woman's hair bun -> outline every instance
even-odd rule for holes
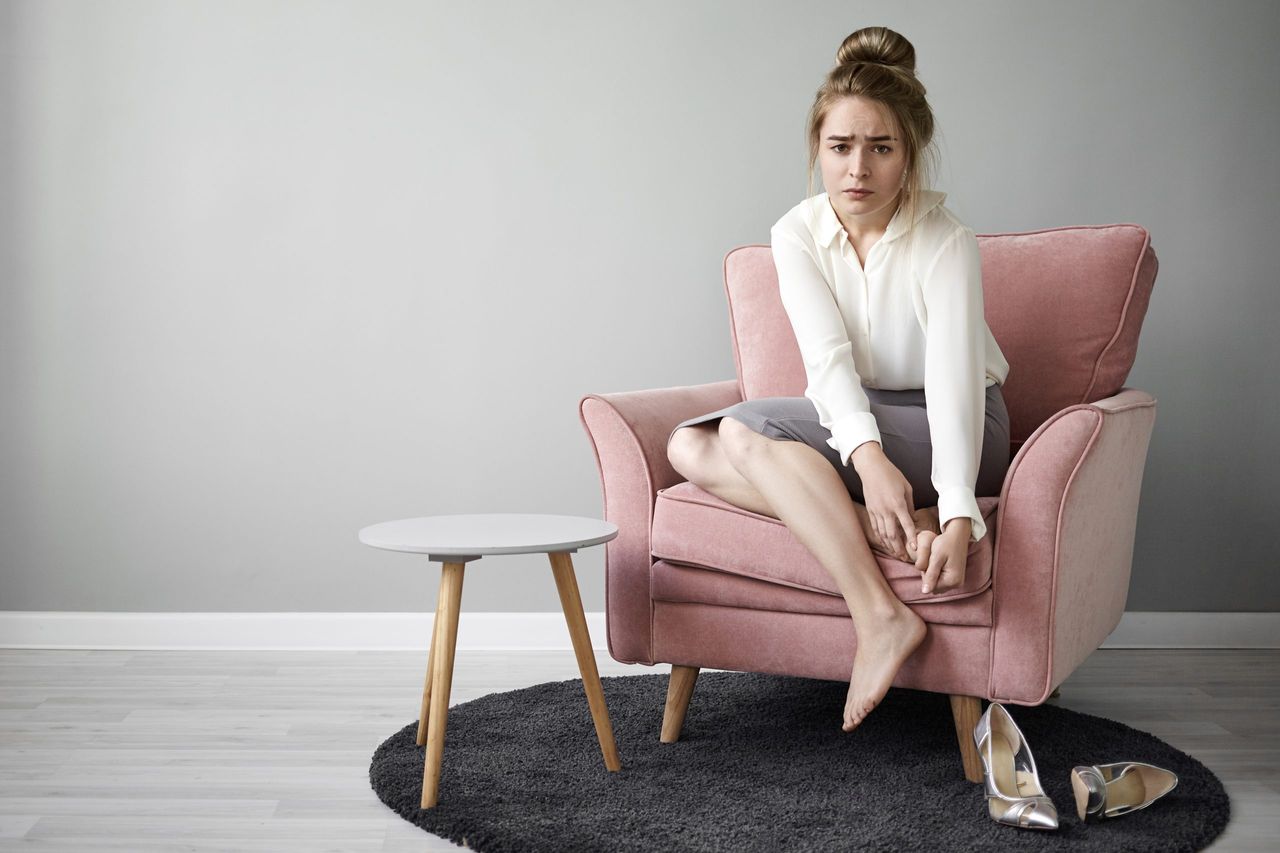
[[[866,27],[852,33],[844,39],[837,52],[837,63],[841,65],[855,63],[873,63],[899,67],[908,72],[914,73],[916,68],[914,47],[903,35],[885,27]]]

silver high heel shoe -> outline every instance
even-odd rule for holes
[[[974,729],[973,736],[984,765],[984,784],[990,816],[999,823],[1021,828],[1052,830],[1059,828],[1058,814],[1054,804],[1043,791],[1029,744],[1003,705],[992,702],[984,712]]]
[[[1075,767],[1071,772],[1071,780],[1078,817],[1083,821],[1089,823],[1126,814],[1146,807],[1173,789],[1179,780],[1171,771],[1141,762],[1118,762],[1107,764]]]

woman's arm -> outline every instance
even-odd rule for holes
[[[938,494],[939,520],[945,531],[951,518],[966,517],[972,520],[970,541],[978,541],[987,531],[974,497],[985,423],[986,338],[980,255],[975,233],[969,227],[960,227],[946,239],[931,261],[921,282],[926,318],[925,390],[933,456],[931,480]]]
[[[771,245],[778,276],[780,297],[793,329],[803,359],[807,380],[805,395],[815,404],[821,425],[833,433],[827,443],[838,452],[843,465],[848,466],[854,450],[866,442],[875,442],[879,450],[881,437],[853,359],[851,343],[834,295],[810,249],[796,236],[775,225],[771,232]]]

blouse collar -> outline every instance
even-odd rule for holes
[[[824,192],[814,197],[816,213],[815,238],[818,244],[830,247],[844,228],[830,203],[828,193]],[[926,214],[945,200],[948,194],[935,190],[925,189],[921,193],[913,225],[919,222]],[[888,242],[908,231],[904,206],[900,205],[890,221],[880,241]]]

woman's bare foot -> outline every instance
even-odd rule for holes
[[[927,626],[910,608],[898,602],[893,616],[888,619],[857,626],[857,647],[844,714],[843,731],[853,731],[884,697],[900,667],[927,635]]]
[[[912,560],[922,575],[927,571],[933,542],[941,533],[926,529],[920,529],[917,533],[917,537],[914,549],[911,553]]]
[[[908,559],[916,563],[923,532],[930,531],[935,535],[941,532],[939,512],[936,506],[920,508],[912,513],[917,532],[916,541],[905,543]],[[894,553],[888,545],[881,540],[871,524],[869,513],[864,505],[855,501],[854,508],[869,545],[873,551],[892,557],[899,558],[898,554]]]

